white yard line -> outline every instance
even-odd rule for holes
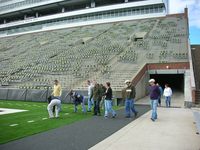
[[[13,127],[19,125],[17,124],[13,124],[9,125],[9,126]]]
[[[26,121],[29,123],[36,122],[33,120],[29,120],[31,121]]]

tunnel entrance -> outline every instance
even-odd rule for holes
[[[150,78],[154,78],[156,81],[156,83],[159,83],[164,90],[164,87],[166,83],[169,84],[173,91],[174,92],[179,92],[184,93],[184,74],[150,74]]]

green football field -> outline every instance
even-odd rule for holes
[[[0,115],[0,144],[24,137],[48,130],[62,126],[67,125],[72,123],[83,119],[87,119],[91,117],[93,113],[88,113],[84,114],[81,112],[81,108],[80,105],[79,105],[77,114],[73,112],[73,105],[71,104],[62,104],[62,110],[60,113],[60,117],[56,119],[56,118],[52,119],[48,119],[47,104],[48,103],[34,102],[10,101],[7,101],[1,100],[0,103],[0,108],[7,108],[20,109],[27,110],[29,111],[10,114]]]

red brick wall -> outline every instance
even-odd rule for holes
[[[174,63],[163,63],[165,64],[158,63],[146,64],[139,72],[132,81],[132,82],[135,86],[140,80],[143,76],[147,70],[157,70],[161,69],[159,70],[174,69],[187,69],[191,68],[189,66],[189,62],[178,62]]]
[[[174,63],[161,63],[163,64],[159,63],[148,64],[147,68],[150,70],[156,70],[163,69],[161,70],[170,69],[189,69],[190,68],[189,63],[190,62],[178,62]]]

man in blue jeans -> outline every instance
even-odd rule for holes
[[[131,110],[134,114],[136,118],[137,115],[139,113],[135,110],[134,101],[136,93],[135,90],[135,86],[133,85],[132,84],[130,80],[126,80],[125,82],[126,86],[127,87],[123,89],[122,92],[122,97],[124,101],[125,99],[125,104],[126,118],[130,118],[131,116]]]
[[[151,107],[152,111],[151,120],[154,121],[157,119],[157,110],[158,100],[160,95],[160,91],[158,86],[155,84],[155,80],[154,79],[150,79],[149,81],[150,87],[149,86],[150,96]]]
[[[93,99],[90,99],[92,92],[94,86],[92,84],[90,80],[87,81],[88,89],[88,112],[91,112],[92,106],[94,103]]]
[[[78,109],[77,108],[77,107],[80,103],[82,107],[82,112],[86,113],[85,103],[84,100],[84,96],[83,96],[80,94],[79,94],[76,92],[72,90],[71,90],[69,94],[72,99],[73,99],[74,107],[74,112],[76,113]]]

